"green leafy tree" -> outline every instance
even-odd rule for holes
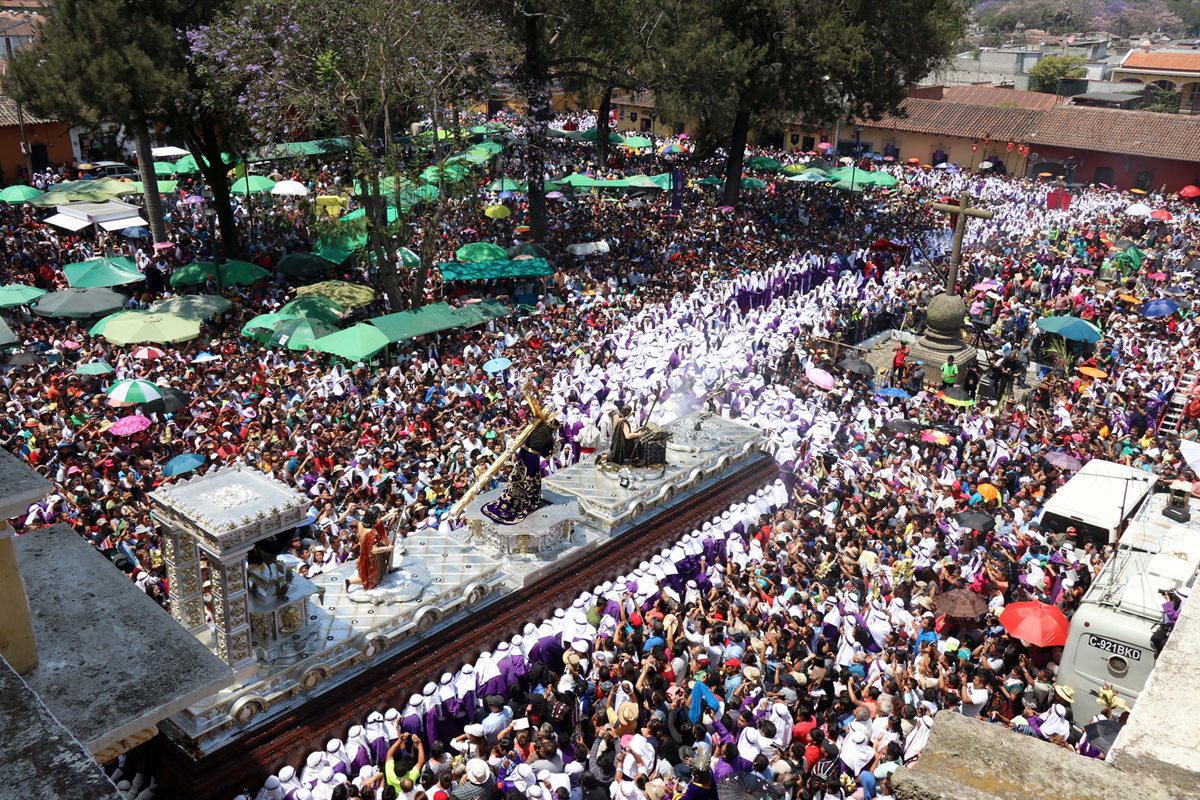
[[[1061,80],[1081,78],[1086,75],[1084,68],[1085,61],[1083,57],[1071,55],[1049,55],[1042,58],[1029,72],[1029,90],[1036,92],[1056,94]]]
[[[1144,92],[1141,109],[1161,113],[1175,114],[1179,112],[1181,101],[1180,92],[1148,86]]]
[[[421,303],[425,278],[433,257],[436,225],[440,222],[450,188],[443,171],[438,178],[439,197],[432,212],[419,215],[426,228],[422,250],[422,264],[412,281],[410,297],[405,298],[399,277],[395,245],[406,245],[414,220],[406,215],[415,203],[403,196],[419,166],[405,162],[396,141],[414,121],[429,121],[435,130],[448,125],[460,104],[493,83],[497,61],[509,57],[488,26],[480,24],[479,9],[464,0],[360,0],[346,4],[315,0],[251,0],[191,34],[193,59],[245,109],[249,134],[260,143],[342,135],[351,141],[349,157],[364,210],[368,251],[378,270],[380,282],[394,309]],[[436,161],[442,155],[439,135],[431,137]],[[401,217],[389,224],[389,199]]]
[[[551,96],[555,86],[592,87],[604,105],[605,95],[613,88],[638,88],[649,84],[637,71],[651,55],[665,28],[657,22],[664,17],[660,6],[623,0],[486,0],[499,17],[500,27],[516,47],[518,55],[504,78],[526,101],[528,116],[527,124],[526,175],[530,223],[535,239],[544,240],[546,232],[545,187],[545,157],[548,141],[548,123],[552,117]],[[607,115],[598,126],[601,139],[608,133]],[[597,143],[601,157],[607,145]]]
[[[147,215],[155,242],[166,240],[161,203],[153,169],[149,128],[187,89],[179,36],[169,19],[177,9],[175,0],[128,2],[124,0],[61,0],[50,7],[37,39],[14,56],[4,80],[5,90],[39,114],[81,124],[118,123],[133,137],[138,157]]]
[[[149,126],[163,124],[178,134],[198,157],[226,149],[237,126],[227,97],[219,97],[189,65],[188,44],[181,30],[208,20],[224,0],[62,0],[51,7],[35,43],[16,54],[5,78],[5,89],[37,112],[79,124],[118,123],[133,137],[139,162],[146,211],[155,242],[166,240],[161,202],[153,166]],[[213,166],[199,158],[206,181],[213,192],[225,248],[238,251],[237,231],[229,200],[229,180],[218,158]]]
[[[959,0],[890,0],[886,3],[867,0],[800,2],[796,0],[672,0],[668,38],[672,43],[661,61],[664,75],[661,105],[673,119],[698,119],[706,130],[721,131],[727,152],[724,203],[735,204],[739,196],[744,150],[751,125],[774,126],[797,117],[813,121],[830,121],[841,118],[877,118],[899,107],[908,89],[950,56],[965,26],[966,8]]]

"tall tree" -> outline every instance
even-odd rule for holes
[[[246,109],[250,134],[262,143],[339,135],[351,140],[350,157],[365,212],[367,248],[379,272],[380,283],[394,309],[421,301],[418,288],[406,299],[399,279],[393,233],[407,231],[407,222],[389,223],[388,200],[396,197],[396,213],[404,213],[410,205],[399,198],[408,167],[395,140],[411,123],[427,117],[437,128],[452,106],[463,101],[471,88],[494,81],[493,63],[499,56],[492,33],[478,22],[478,12],[465,0],[360,0],[347,4],[315,0],[248,0],[238,8],[191,33],[193,57]],[[425,258],[412,286],[422,288],[429,261]],[[391,176],[394,190],[382,179]]]
[[[1029,90],[1035,92],[1057,94],[1062,80],[1081,78],[1087,74],[1084,69],[1085,61],[1081,56],[1067,55],[1046,55],[1029,71]]]
[[[60,0],[50,7],[37,39],[15,55],[3,82],[7,91],[37,113],[83,124],[118,122],[135,141],[144,193],[145,206],[154,241],[166,241],[165,225],[151,156],[149,127],[187,89],[179,38],[170,18],[179,9],[175,0]]]
[[[624,0],[486,0],[500,14],[500,19],[521,54],[506,78],[527,102],[526,177],[531,229],[536,240],[544,240],[546,232],[545,199],[545,158],[548,142],[548,123],[552,117],[551,101],[554,88],[568,85],[596,87],[599,95],[614,87],[634,88],[645,83],[636,73],[637,67],[654,48],[663,28],[655,22],[663,13],[655,5]],[[607,134],[607,119],[600,124],[601,135]]]
[[[734,204],[738,200],[745,146],[751,126],[793,120],[830,121],[849,118],[878,118],[900,106],[908,86],[916,83],[951,54],[964,29],[967,9],[961,0],[814,0],[671,0],[671,46],[661,61],[668,77],[659,105],[673,118],[706,118],[709,125],[728,119],[724,202]]]

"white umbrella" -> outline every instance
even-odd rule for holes
[[[989,161],[983,161],[978,165],[979,169],[989,169],[994,166],[993,162]]]
[[[1124,212],[1126,215],[1133,216],[1148,216],[1152,213],[1152,209],[1144,203],[1138,202],[1127,207]]]
[[[277,182],[271,190],[271,194],[282,196],[307,196],[309,192],[307,188],[302,183],[292,180],[283,180]]]
[[[166,146],[162,147],[155,147],[151,149],[152,158],[171,158],[185,156],[189,154],[189,150],[173,146]]]
[[[1200,476],[1200,442],[1181,439],[1178,444],[1180,451],[1189,467]]]

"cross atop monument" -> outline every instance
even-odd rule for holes
[[[954,294],[961,257],[962,245],[968,217],[984,219],[990,219],[994,217],[994,212],[987,210],[970,206],[970,194],[963,192],[957,205],[934,203],[930,207],[935,211],[951,214],[955,218],[953,242],[949,272],[947,277],[946,294]]]

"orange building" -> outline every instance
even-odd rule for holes
[[[25,112],[24,119],[26,136],[29,143],[31,160],[35,170],[40,170],[53,163],[73,163],[77,157],[77,142],[73,142],[71,125],[56,121],[42,119]],[[0,95],[0,182],[7,185],[23,181],[26,160],[23,151],[16,103],[8,96]]]

